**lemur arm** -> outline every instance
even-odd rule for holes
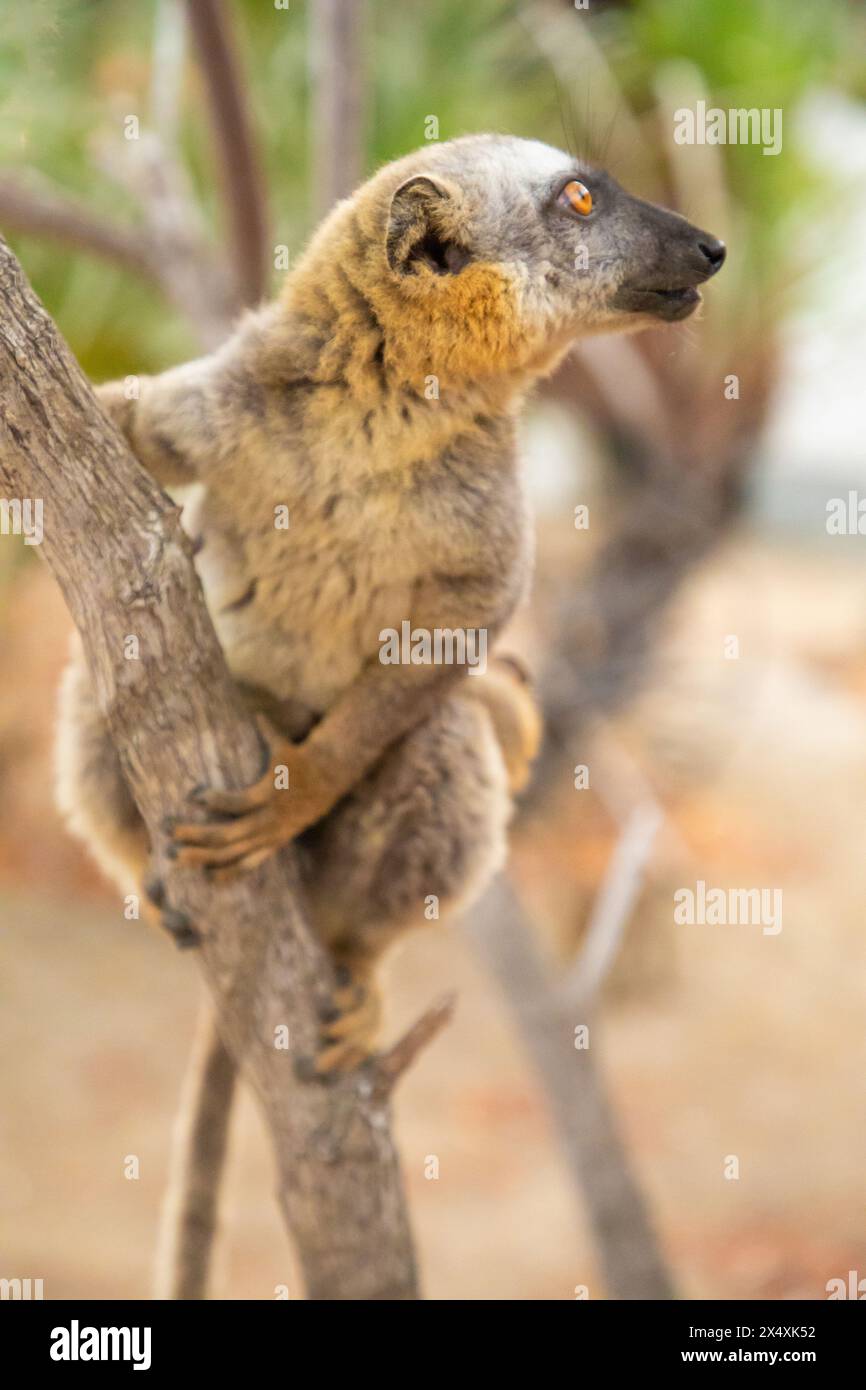
[[[300,745],[278,738],[271,742],[269,768],[258,782],[243,791],[197,790],[191,798],[215,817],[234,816],[234,820],[170,825],[177,860],[187,865],[230,868],[251,868],[320,819],[378,762],[388,747],[428,717],[447,692],[468,677],[466,665],[385,665],[375,656]],[[425,603],[413,605],[412,628],[424,627],[419,615],[438,614],[439,624],[454,630],[476,625],[455,621],[454,593],[450,589],[447,596],[430,585]],[[287,786],[280,785],[280,767],[288,771]]]
[[[358,782],[379,760],[389,746],[426,719],[442,699],[447,690],[464,676],[466,667],[453,666],[383,665],[374,658],[351,686],[343,693],[302,745],[309,757],[321,771],[324,780],[338,791],[331,804]]]
[[[204,363],[193,362],[155,376],[131,376],[122,381],[109,382],[95,388],[97,397],[104,411],[123,434],[140,463],[161,487],[187,486],[196,480],[206,459]]]

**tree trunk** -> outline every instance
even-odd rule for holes
[[[244,787],[260,773],[259,738],[240,706],[207,613],[177,510],[141,469],[98,406],[86,380],[0,237],[0,483],[7,500],[43,502],[44,556],[56,576],[83,640],[91,670],[127,779],[150,833],[156,868],[164,876],[171,905],[187,913],[203,935],[199,954],[225,1044],[244,1069],[263,1107],[276,1152],[280,1204],[299,1251],[309,1297],[321,1299],[410,1299],[418,1296],[414,1260],[398,1162],[388,1124],[387,1095],[360,1073],[329,1085],[299,1080],[297,1060],[313,1056],[318,1044],[318,1009],[326,1003],[333,983],[330,964],[299,911],[294,856],[289,849],[237,883],[215,886],[199,871],[179,869],[165,856],[164,817],[190,818],[186,794],[199,783]],[[138,657],[129,660],[129,636],[137,637]],[[289,1029],[289,1048],[279,1047],[281,1028]]]

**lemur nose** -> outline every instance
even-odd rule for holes
[[[715,274],[721,267],[726,257],[727,249],[725,243],[715,238],[708,238],[701,241],[698,248],[706,258],[710,266],[709,275]]]

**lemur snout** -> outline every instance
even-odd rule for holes
[[[725,243],[717,238],[705,237],[698,243],[698,250],[704,255],[710,266],[709,275],[714,275],[722,266],[726,258],[727,250]]]

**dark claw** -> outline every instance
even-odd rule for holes
[[[173,842],[167,846],[165,853],[168,859],[173,860],[177,858],[178,852],[178,846]]]
[[[320,1021],[325,1024],[334,1022],[340,1015],[340,1011],[336,1006],[331,1003],[326,1003],[318,1008],[318,1016]]]
[[[156,872],[152,872],[145,877],[143,884],[144,893],[153,906],[159,908],[164,905],[166,893],[164,882]]]
[[[168,908],[162,913],[162,925],[174,939],[178,949],[189,949],[199,944],[201,937],[199,932],[194,926],[186,914],[176,909]]]
[[[176,818],[171,816],[165,816],[161,823],[161,830],[166,834],[170,835],[173,831],[176,824]]]
[[[194,801],[200,798],[200,796],[206,791],[206,785],[202,783],[193,787],[188,794],[188,799]]]
[[[294,1060],[294,1069],[297,1079],[303,1082],[309,1082],[320,1079],[315,1067],[315,1061],[312,1057],[300,1056]]]
[[[348,987],[352,982],[353,977],[350,968],[344,963],[340,963],[335,966],[334,974],[336,983],[338,987],[343,988]]]

